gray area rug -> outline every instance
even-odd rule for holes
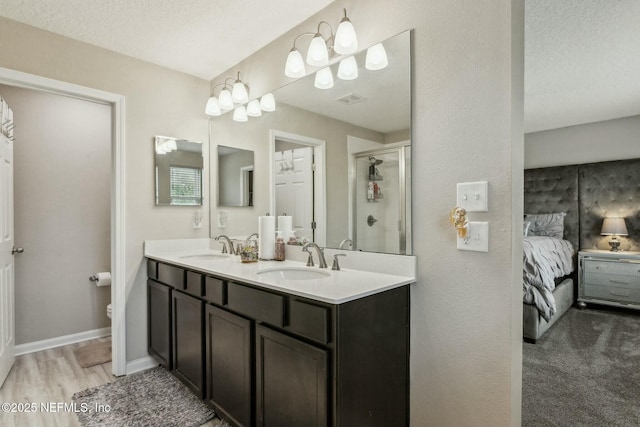
[[[86,407],[89,411],[77,413],[81,424],[86,427],[100,426],[119,427],[149,426],[176,427],[200,426],[215,417],[215,413],[210,409],[177,379],[161,366],[152,369],[130,375],[107,384],[75,393],[73,399],[79,408]],[[96,411],[96,405],[109,405],[110,411]]]
[[[602,309],[583,309],[572,308],[535,344],[523,343],[523,391],[522,426],[640,426],[640,313],[620,310]]]

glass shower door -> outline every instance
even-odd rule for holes
[[[354,155],[355,166],[352,192],[353,198],[352,203],[353,221],[354,247],[358,250],[399,254],[406,254],[407,196],[406,162],[408,155],[406,146],[396,148],[371,151]]]

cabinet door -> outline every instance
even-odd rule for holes
[[[326,351],[260,325],[256,325],[256,387],[257,425],[264,427],[319,427],[327,425],[328,413],[328,393],[327,389],[328,373],[327,363],[328,357]]]
[[[171,287],[156,282],[152,280],[147,280],[148,344],[148,351],[160,361],[161,365],[168,369],[172,369],[171,333]]]
[[[173,373],[200,398],[204,397],[204,390],[203,383],[204,379],[203,324],[203,302],[198,299],[174,290],[172,294],[173,334]]]
[[[206,373],[207,399],[214,408],[226,418],[231,420],[238,426],[251,426],[253,402],[252,395],[252,321],[210,305],[206,305],[205,313],[206,335]]]

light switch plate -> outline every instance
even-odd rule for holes
[[[456,206],[463,208],[468,212],[484,212],[488,211],[488,181],[482,181],[478,182],[457,183],[457,197]]]
[[[488,222],[468,222],[468,226],[467,237],[463,238],[457,237],[457,249],[459,250],[483,252],[488,252],[488,236],[489,226]]]

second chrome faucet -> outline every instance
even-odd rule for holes
[[[315,249],[318,255],[319,268],[327,268],[327,264],[324,255],[324,249],[319,247],[316,243],[311,242],[306,244],[302,247],[302,250],[307,252],[309,255],[307,266],[314,266],[312,253],[311,248]]]

